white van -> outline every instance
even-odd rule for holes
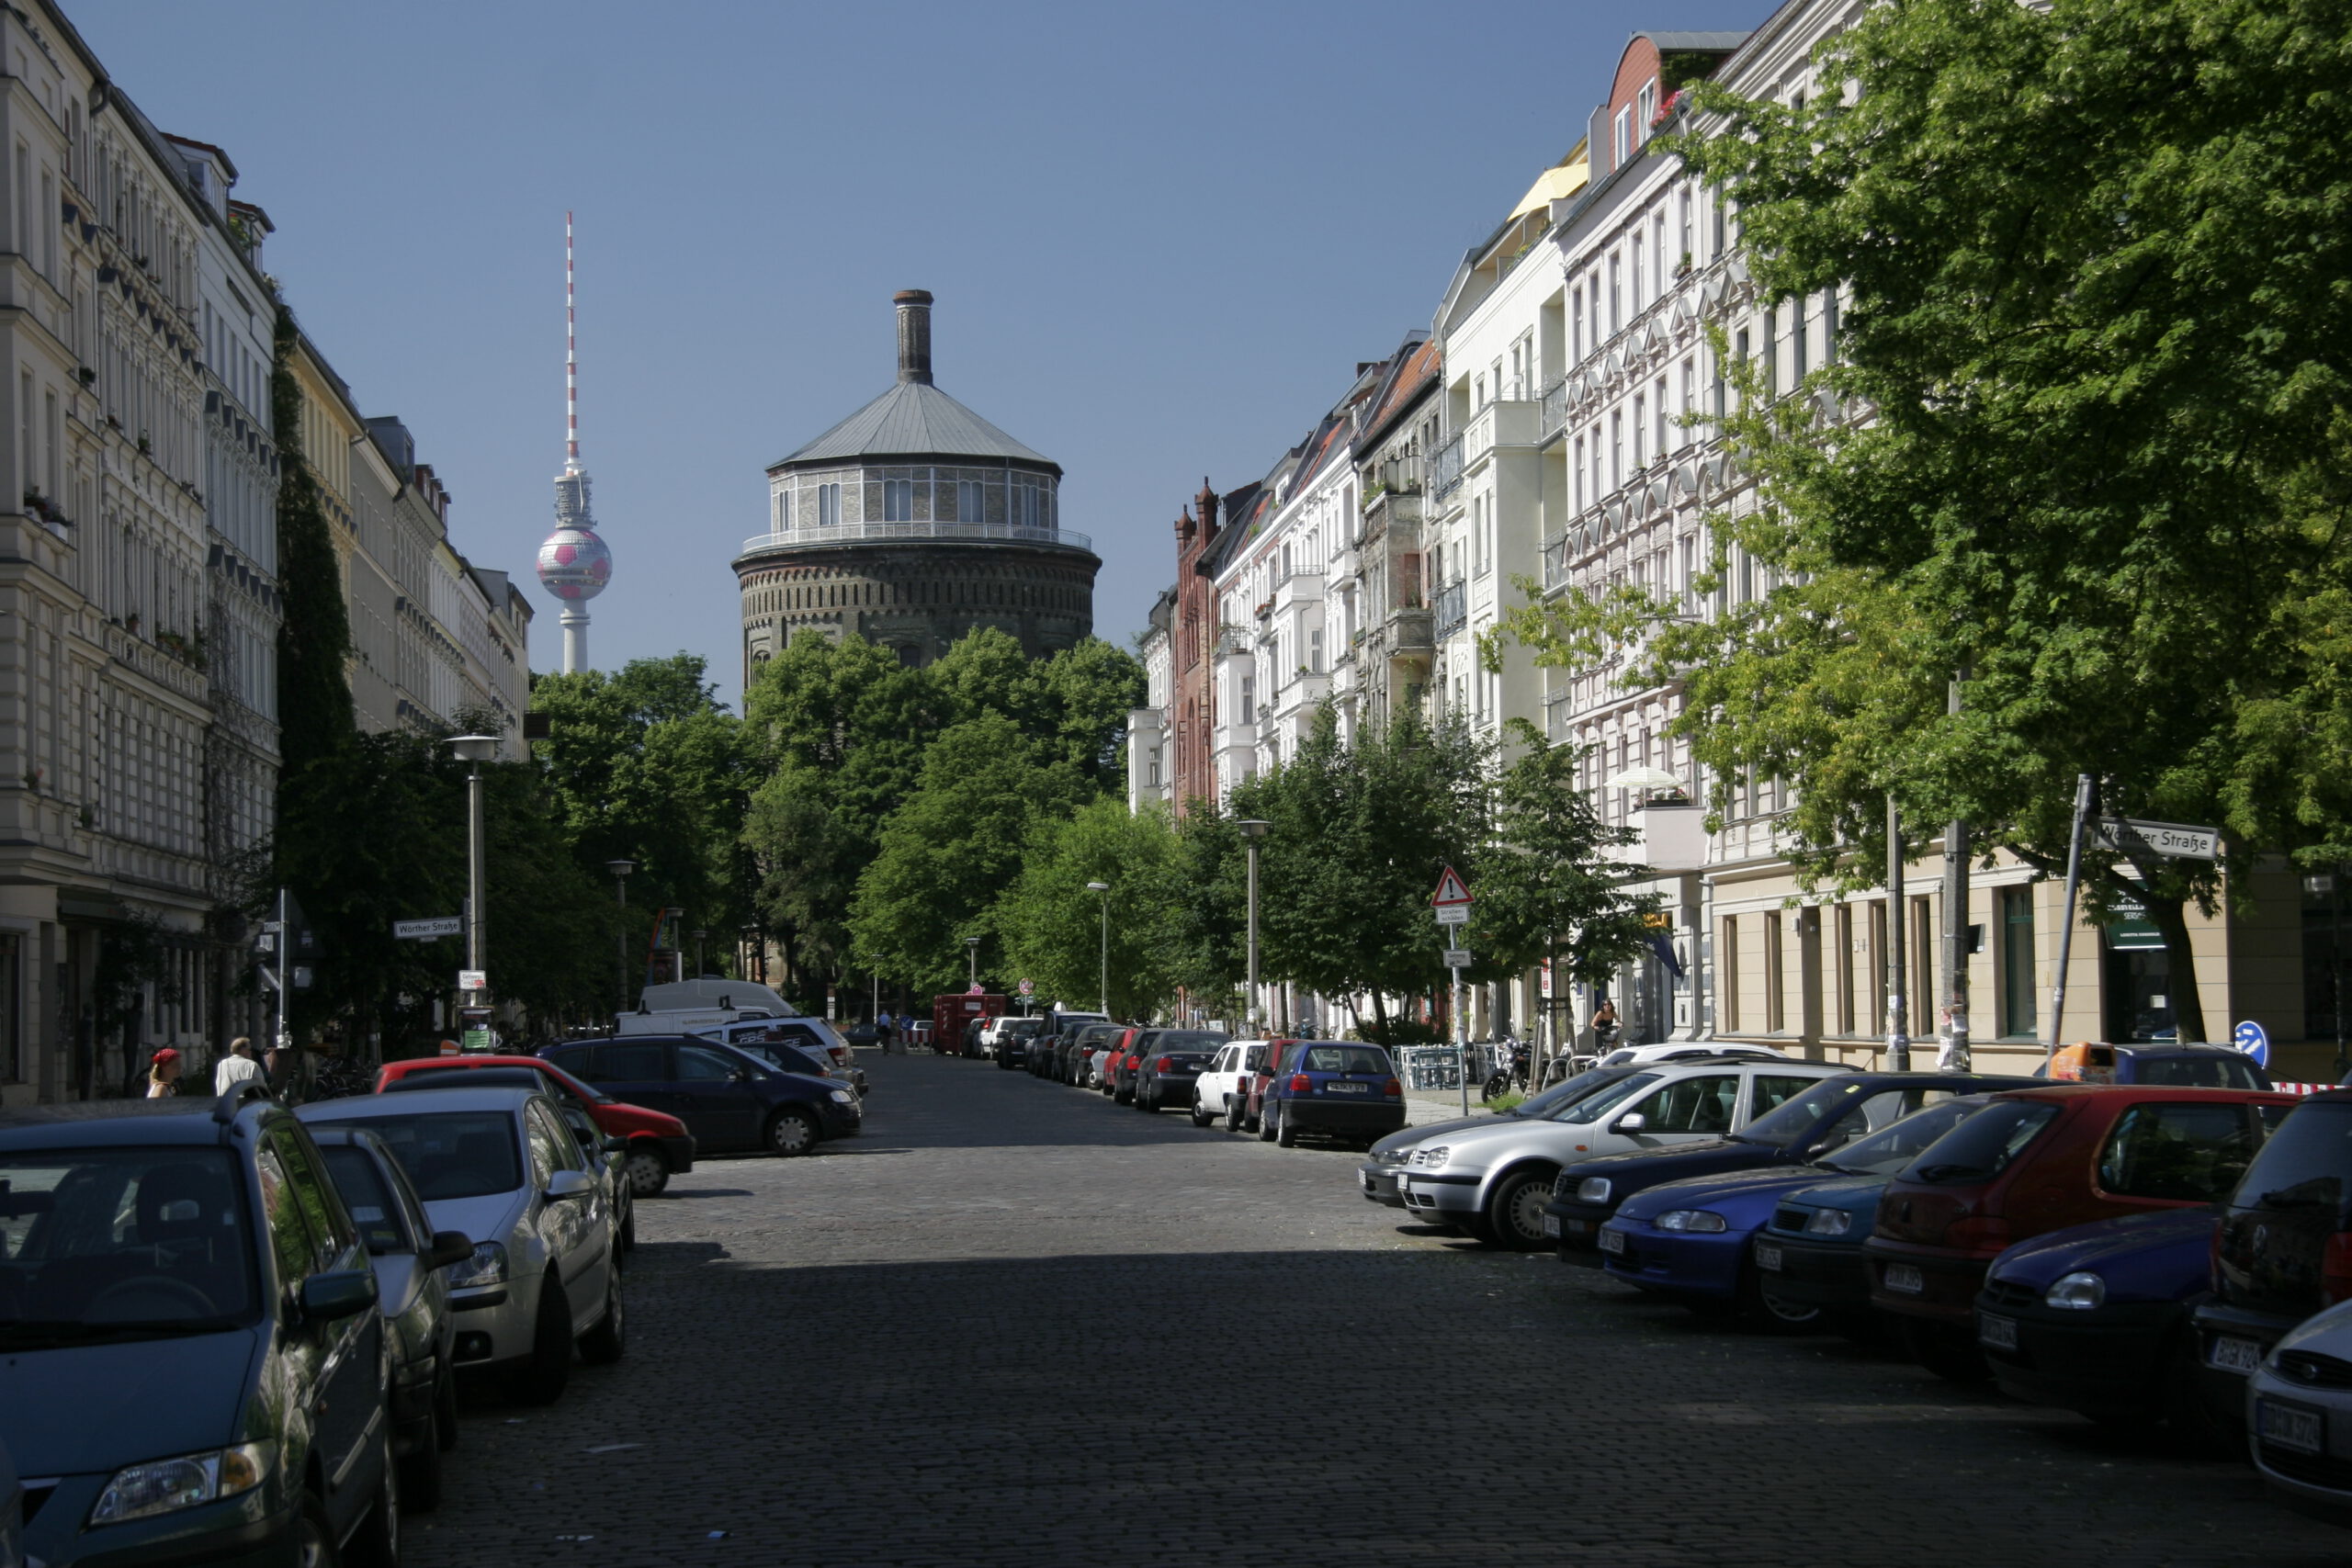
[[[755,982],[706,976],[697,979],[645,987],[637,1010],[617,1015],[616,1034],[706,1033],[715,1028],[748,1020],[797,1017],[797,1010],[770,987]]]

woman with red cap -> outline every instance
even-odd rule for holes
[[[163,1098],[177,1094],[177,1082],[182,1070],[179,1052],[175,1048],[167,1046],[155,1051],[152,1061],[149,1084],[146,1099]]]

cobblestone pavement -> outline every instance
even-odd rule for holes
[[[411,1565],[753,1563],[879,1564],[1408,1563],[1808,1564],[2301,1565],[2345,1562],[2352,1538],[2269,1506],[2245,1467],[2186,1462],[2065,1417],[1945,1385],[1914,1368],[1830,1338],[1762,1339],[1720,1331],[1549,1258],[1498,1254],[1410,1226],[1354,1193],[1351,1153],[1261,1144],[969,1061],[866,1055],[874,1091],[865,1135],[798,1160],[714,1159],[639,1208],[628,1357],[613,1369],[580,1368],[561,1404],[536,1411],[469,1395],[445,1508],[410,1522]]]

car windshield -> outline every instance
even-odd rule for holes
[[[401,1165],[420,1197],[427,1202],[479,1197],[517,1190],[524,1182],[514,1112],[502,1109],[340,1120],[335,1124],[359,1127],[377,1134]]]
[[[320,1147],[326,1168],[371,1254],[407,1251],[413,1245],[402,1225],[396,1201],[384,1180],[380,1168],[366,1150],[352,1145],[330,1144]]]
[[[2221,1053],[2164,1057],[2133,1063],[2132,1081],[2152,1086],[2263,1089],[2269,1087],[2256,1071],[2252,1063],[2243,1058]]]
[[[1957,1184],[1987,1181],[1997,1176],[2057,1116],[2057,1107],[2042,1100],[1996,1100],[1976,1115],[1967,1118],[1922,1151],[1916,1160],[1900,1173],[1903,1179],[1930,1184]]]
[[[250,1214],[232,1155],[220,1148],[107,1148],[0,1152],[0,1350],[69,1340],[206,1331],[253,1322],[258,1303]]]
[[[2352,1103],[2332,1100],[2298,1105],[2279,1124],[2256,1155],[2230,1201],[2236,1206],[2281,1210],[2324,1210],[2339,1217],[2346,1213],[2347,1187],[2352,1187]],[[2339,1230],[2352,1227],[2339,1222],[2332,1227]]]
[[[1597,1066],[1586,1070],[1535,1094],[1503,1114],[1513,1117],[1543,1118],[1627,1076],[1626,1069]]]
[[[1349,1074],[1385,1074],[1390,1070],[1385,1053],[1377,1047],[1359,1045],[1318,1044],[1304,1048],[1297,1070],[1312,1073]]]
[[[1926,1105],[1951,1098],[1951,1090],[1862,1083],[1849,1077],[1819,1080],[1734,1135],[1734,1139],[1787,1148],[1804,1139],[1808,1156],[1817,1159],[1829,1151],[1883,1130]]]
[[[1577,1124],[1588,1124],[1600,1120],[1637,1095],[1661,1081],[1663,1074],[1643,1072],[1634,1074],[1579,1100],[1565,1107],[1552,1117],[1554,1121]]]
[[[1229,1036],[1211,1032],[1172,1031],[1164,1032],[1159,1037],[1158,1045],[1163,1051],[1186,1052],[1212,1052],[1226,1043]]]
[[[1893,1175],[1969,1116],[1984,1109],[1989,1101],[1977,1098],[1948,1100],[1917,1111],[1837,1152],[1834,1156],[1818,1162],[1837,1169],[1859,1175]]]
[[[1854,1082],[1827,1079],[1815,1083],[1808,1091],[1795,1094],[1733,1136],[1736,1140],[1784,1148],[1794,1143],[1831,1112],[1850,1103],[1865,1086]]]

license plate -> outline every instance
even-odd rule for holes
[[[1558,1216],[1547,1213],[1544,1220],[1544,1229],[1547,1237],[1557,1238],[1562,1235],[1561,1222]]]
[[[2266,1442],[2316,1457],[2324,1453],[2324,1416],[2319,1409],[2263,1399],[2256,1401],[2256,1425],[2259,1437]]]
[[[2216,1337],[2209,1351],[2208,1363],[2216,1369],[2248,1374],[2258,1369],[2261,1359],[2261,1348],[2256,1341],[2230,1337]]]
[[[1368,1094],[1372,1089],[1369,1084],[1348,1082],[1333,1082],[1324,1085],[1325,1092],[1343,1094]]]
[[[1889,1292],[1917,1294],[1924,1292],[1924,1277],[1917,1266],[1899,1264],[1885,1265],[1883,1286]]]
[[[2015,1319],[1990,1314],[1979,1314],[1978,1338],[1983,1345],[1997,1349],[2015,1350],[2018,1347],[2018,1325]]]
[[[1623,1233],[1604,1228],[1600,1234],[1598,1243],[1600,1250],[1614,1255],[1622,1255],[1625,1249],[1625,1241]]]
[[[1567,1233],[1581,1235],[1589,1234],[1593,1228],[1593,1223],[1586,1220],[1572,1219],[1564,1221]]]
[[[1755,1247],[1755,1258],[1758,1268],[1767,1271],[1781,1271],[1782,1265],[1781,1248],[1774,1245],[1759,1243]]]

